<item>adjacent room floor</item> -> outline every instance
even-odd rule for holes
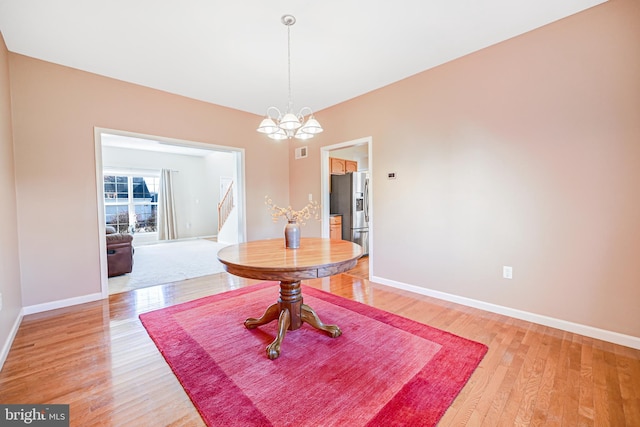
[[[226,245],[215,241],[215,239],[201,239],[191,239],[136,246],[134,256],[133,269],[131,273],[108,278],[109,292],[111,294],[194,278],[219,273],[225,271],[222,264],[217,259],[217,252]]]

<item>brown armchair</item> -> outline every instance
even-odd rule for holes
[[[106,228],[106,244],[108,267],[108,277],[116,276],[132,272],[134,250],[132,244],[133,236],[129,234],[125,234],[117,233],[114,227],[108,226]]]

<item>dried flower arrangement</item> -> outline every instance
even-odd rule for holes
[[[270,197],[265,195],[265,202],[274,222],[278,221],[279,217],[283,217],[290,222],[294,221],[300,223],[300,225],[305,225],[305,221],[313,216],[315,219],[319,219],[319,210],[320,206],[318,202],[314,201],[309,202],[303,209],[297,211],[293,210],[291,206],[284,208],[275,205]]]

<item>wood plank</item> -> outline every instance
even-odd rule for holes
[[[627,425],[640,426],[640,390],[637,379],[640,378],[640,366],[631,353],[623,349],[617,348],[620,346],[613,346],[616,353],[617,365],[616,369],[618,373],[623,409]]]
[[[593,371],[592,340],[583,336],[582,345],[581,363],[580,374],[580,388],[578,400],[579,404],[578,411],[578,425],[583,426],[594,426],[594,407],[593,384]]]
[[[608,421],[613,425],[632,425],[627,422],[624,409],[624,402],[621,393],[621,387],[618,369],[617,357],[611,343],[606,345],[608,351],[604,351],[605,369],[605,377],[608,396],[609,412],[610,416]]]
[[[528,345],[528,350],[524,356],[524,360],[518,376],[515,382],[508,402],[500,418],[499,425],[527,425],[529,417],[533,411],[532,400],[534,393],[533,387],[528,386],[535,378],[531,378],[539,372],[536,362],[538,353],[542,351],[541,337],[537,330],[537,326],[532,325],[522,341]]]
[[[538,361],[540,370],[540,379],[537,385],[537,393],[534,399],[534,406],[530,424],[536,426],[545,424],[546,422],[551,402],[551,393],[553,389],[559,354],[559,339],[551,334],[547,334],[545,345],[547,348],[543,359],[539,358],[543,355],[539,355]]]
[[[498,350],[497,352],[500,357],[500,368],[506,368],[506,372],[497,389],[493,394],[488,394],[485,398],[491,402],[482,421],[482,425],[493,426],[498,425],[502,413],[507,403],[518,373],[524,361],[524,357],[521,351],[522,341],[526,331],[520,328],[510,328],[507,330],[512,333],[510,342],[506,337],[504,342],[507,347],[502,351]]]

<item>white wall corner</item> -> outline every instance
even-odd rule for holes
[[[0,370],[2,370],[4,363],[7,358],[12,345],[21,323],[24,315],[24,310],[21,310],[15,320],[8,337],[4,344],[3,343],[2,349],[0,353]]]

